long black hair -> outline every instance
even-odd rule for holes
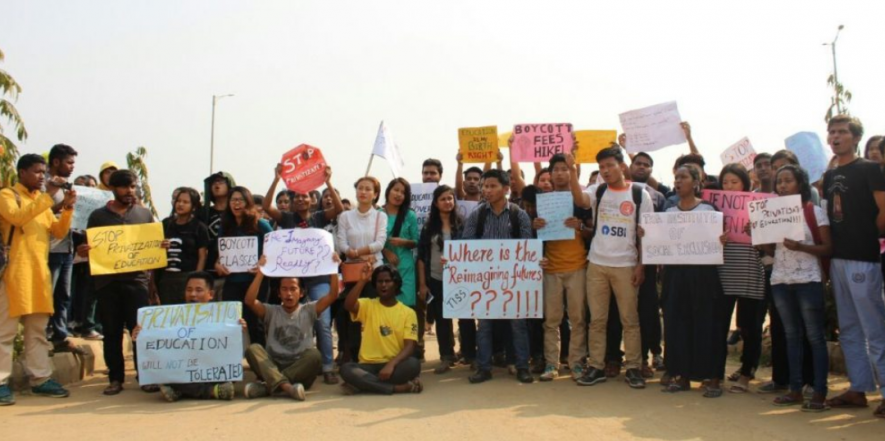
[[[389,237],[399,237],[406,216],[410,209],[411,199],[411,187],[408,181],[401,177],[390,181],[385,192],[385,201],[389,203],[390,194],[396,184],[401,184],[404,188],[404,199],[402,204],[398,209],[396,219]]]
[[[776,173],[774,181],[776,190],[777,176],[782,172],[791,172],[796,180],[798,185],[803,205],[809,202],[811,199],[812,192],[808,174],[803,168],[792,164],[782,166]]]
[[[443,249],[442,226],[442,215],[437,205],[438,200],[446,193],[450,192],[454,195],[454,190],[447,185],[440,185],[434,191],[430,214],[425,227],[427,228],[428,238],[432,239],[435,234],[437,237],[436,244],[441,251]],[[453,231],[461,228],[463,221],[458,211],[456,206],[449,214],[450,225]]]
[[[751,182],[748,171],[746,169],[741,163],[731,163],[724,166],[719,176],[719,180],[720,186],[724,180],[725,174],[731,174],[737,177],[741,182],[743,187],[742,191],[747,192],[751,190]]]

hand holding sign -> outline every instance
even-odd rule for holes
[[[152,223],[148,224],[125,225],[91,228],[86,230],[88,245],[78,247],[78,254],[88,252],[91,274],[98,275],[126,273],[166,267],[167,263],[164,242],[168,245],[164,238],[163,228],[161,223]]]
[[[306,144],[301,144],[283,155],[281,162],[283,166],[278,168],[278,172],[280,177],[285,183],[288,189],[300,193],[307,193],[318,188],[323,185],[327,178],[326,170],[327,166],[321,151],[317,148]]]

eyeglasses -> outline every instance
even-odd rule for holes
[[[230,203],[245,203],[245,199],[241,198],[232,198],[231,200],[230,198]]]

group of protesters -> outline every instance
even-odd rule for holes
[[[124,336],[139,337],[139,307],[222,300],[241,302],[245,359],[258,380],[245,385],[245,398],[285,395],[300,401],[319,377],[327,384],[341,384],[343,393],[421,393],[426,334],[435,334],[440,352],[432,373],[443,375],[464,366],[473,385],[491,380],[498,367],[525,384],[568,376],[579,386],[592,386],[621,376],[631,389],[645,389],[647,380],[659,375],[663,393],[690,392],[693,382],[707,399],[749,392],[761,360],[765,322],[771,339],[772,377],[754,387],[755,392],[772,394],[774,406],[798,406],[805,412],[819,412],[838,407],[868,407],[867,393],[885,392],[885,304],[881,239],[885,226],[885,138],[869,137],[860,156],[864,130],[858,118],[837,115],[827,123],[827,140],[833,154],[829,169],[815,183],[790,149],[755,155],[752,170],[734,162],[709,175],[687,123],[681,123],[691,150],[674,163],[672,187],[656,181],[651,153],[626,154],[624,137],[595,155],[598,169],[585,180],[572,152],[554,154],[546,164],[536,163],[531,184],[515,160],[506,170],[500,153],[497,162],[466,168],[460,153],[453,187],[445,184],[442,163],[434,158],[422,162],[423,183],[435,183],[429,215],[421,224],[411,204],[411,182],[400,177],[384,185],[371,175],[356,180],[354,202],[341,197],[327,166],[323,191],[301,192],[277,188],[283,177],[279,164],[263,197],[236,183],[230,173],[218,172],[205,179],[203,188],[179,187],[172,193],[172,214],[162,221],[168,265],[158,270],[91,276],[85,231],[70,228],[78,194],[72,184],[110,190],[113,200],[89,215],[87,228],[157,222],[141,200],[138,176],[109,162],[101,166],[97,179],[87,174],[72,180],[77,150],[62,143],[51,148],[48,157],[26,153],[18,161],[18,184],[0,191],[0,228],[5,252],[0,290],[0,405],[16,402],[10,384],[15,334],[23,333],[22,360],[33,394],[65,398],[70,392],[51,378],[50,352],[75,351],[71,336],[102,340],[109,381],[104,395],[120,394],[125,382]],[[538,214],[537,196],[549,192],[569,192],[574,202],[573,215],[564,221],[571,238],[543,243],[543,319],[451,319],[443,313],[446,240],[533,239],[550,223]],[[643,264],[640,246],[645,233],[639,220],[642,213],[719,211],[701,196],[704,189],[801,197],[805,239],[757,246],[720,237],[725,262],[721,265]],[[262,275],[264,235],[280,229],[324,229],[333,234],[342,275],[274,278]],[[166,399],[234,399],[233,383],[141,384],[144,392],[158,392]],[[253,271],[232,273],[219,258],[219,238],[255,236],[261,258]],[[828,396],[828,335],[838,334],[851,385],[836,397]],[[729,345],[742,340],[740,368],[726,373]],[[828,314],[828,298],[834,299],[838,325]],[[465,217],[457,207],[463,202],[475,203]],[[885,418],[885,404],[879,404],[873,415]]]

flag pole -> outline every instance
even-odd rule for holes
[[[370,160],[367,167],[366,171],[365,176],[368,176],[369,174],[370,169],[372,165],[373,160],[375,155],[374,154],[370,154]]]

